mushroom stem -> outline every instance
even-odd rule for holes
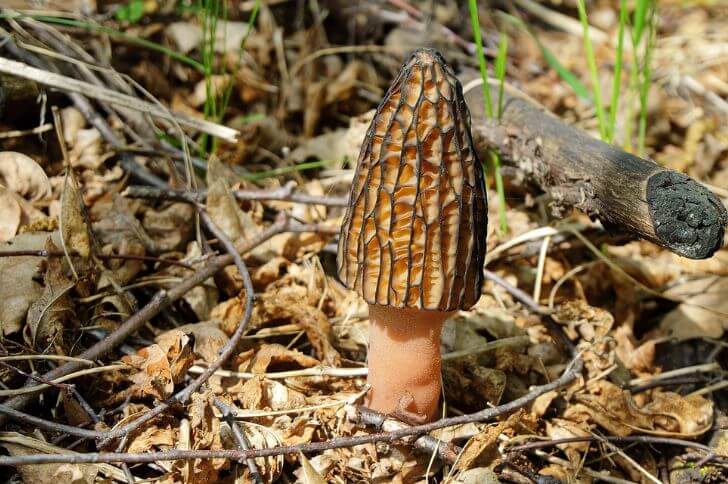
[[[441,393],[441,369],[440,338],[444,321],[455,312],[430,311],[405,308],[397,308],[369,304],[369,319],[368,382],[371,387],[367,397],[366,405],[374,410],[386,414],[396,413],[401,417],[410,417],[410,419],[431,421],[437,413],[439,400]]]

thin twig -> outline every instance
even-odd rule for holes
[[[289,183],[277,189],[271,190],[236,190],[232,192],[238,200],[253,201],[274,200],[298,203],[342,207],[348,204],[346,197],[319,196],[292,192],[296,183]],[[144,186],[128,186],[121,195],[131,198],[137,198],[168,201],[181,201],[191,203],[198,203],[204,201],[206,197],[206,191],[195,192]]]
[[[99,359],[123,343],[125,339],[162,310],[168,307],[174,302],[181,298],[191,289],[201,284],[222,269],[233,262],[233,258],[229,253],[212,259],[190,276],[168,291],[162,290],[158,291],[145,306],[131,316],[114,331],[78,356],[82,359],[91,360]],[[301,224],[292,221],[283,213],[274,223],[246,241],[237,248],[240,253],[246,253],[275,235],[288,231],[295,232],[315,232],[321,227],[316,224]],[[67,375],[82,368],[84,364],[73,361],[60,366],[43,375],[44,380],[52,380]],[[5,406],[15,409],[20,409],[29,403],[39,391],[17,396],[5,402]],[[0,426],[5,422],[5,416],[0,415]]]
[[[358,423],[373,427],[378,430],[391,431],[398,430],[411,427],[409,425],[394,418],[380,413],[365,407],[359,407],[353,414],[352,420]],[[456,461],[461,449],[449,442],[443,441],[430,435],[424,435],[417,438],[413,443],[414,447],[428,454],[436,454],[442,461],[452,464]]]
[[[183,267],[187,269],[193,269],[192,265],[173,259],[130,254],[94,254],[98,259],[105,260],[117,259],[124,260],[134,260],[172,265]],[[45,257],[65,257],[64,253],[60,251],[49,251],[45,249],[39,249],[35,250],[24,250],[0,251],[0,257],[22,257],[26,256]],[[71,252],[70,256],[77,256],[77,253]]]
[[[4,404],[0,404],[0,413],[6,415],[14,420],[42,429],[56,432],[60,432],[79,437],[93,439],[97,439],[105,436],[105,432],[84,429],[77,426],[71,426],[45,420],[23,412],[14,409]]]
[[[41,377],[34,377],[35,379],[48,382],[33,386],[27,386],[17,389],[4,389],[0,390],[0,397],[17,396],[34,393],[41,390],[57,385],[69,380],[88,375],[102,372],[127,369],[127,365],[122,364],[120,365],[111,365],[84,369],[56,378],[50,379],[45,377],[45,375]]]
[[[233,419],[233,414],[236,409],[227,405],[219,399],[215,398],[214,404],[220,409],[231,428],[236,441],[241,450],[250,450],[250,445],[244,433],[240,427],[240,423]],[[249,476],[251,480],[257,484],[261,484],[264,482],[254,458],[248,458],[244,459],[249,471]]]
[[[168,401],[161,403],[151,410],[130,423],[112,431],[99,443],[99,447],[103,447],[113,439],[127,435],[166,410],[175,403],[186,403],[193,393],[197,391],[232,355],[250,320],[254,302],[254,291],[253,284],[246,266],[240,254],[236,249],[234,244],[224,232],[214,222],[204,210],[199,210],[200,216],[205,225],[215,236],[225,249],[228,254],[233,260],[241,276],[245,293],[245,309],[240,321],[234,333],[222,348],[216,360],[207,367],[205,371],[184,388],[178,392]]]
[[[32,80],[39,83],[64,92],[75,93],[115,105],[133,109],[169,121],[175,122],[230,142],[235,142],[238,134],[237,130],[219,124],[204,120],[191,118],[177,113],[170,114],[167,110],[161,109],[156,105],[119,92],[70,77],[36,68],[24,63],[0,57],[0,72]]]
[[[528,309],[536,314],[542,316],[546,327],[556,343],[572,355],[576,353],[576,347],[566,335],[560,325],[554,320],[549,311],[541,306],[528,294],[509,283],[504,279],[491,271],[485,270],[484,272],[485,278],[504,288],[511,295]]]
[[[574,381],[582,371],[583,363],[577,356],[560,377],[552,382],[534,388],[525,395],[503,405],[485,409],[475,413],[442,419],[431,423],[375,434],[336,438],[323,442],[247,450],[176,450],[161,452],[135,453],[92,453],[73,455],[40,454],[20,456],[0,456],[0,466],[4,465],[11,466],[50,463],[90,463],[111,462],[144,463],[159,461],[205,459],[217,458],[238,460],[247,458],[268,457],[287,454],[319,452],[330,449],[349,447],[377,442],[393,442],[408,437],[422,435],[438,429],[466,423],[483,422],[514,411],[528,404],[543,394],[563,387]]]
[[[525,444],[508,447],[505,449],[509,452],[521,452],[527,450],[540,449],[565,444],[581,442],[598,442],[602,440],[619,443],[633,443],[658,444],[680,446],[696,449],[710,453],[714,450],[706,445],[691,441],[680,439],[647,435],[617,436],[593,436],[583,436],[531,442]]]

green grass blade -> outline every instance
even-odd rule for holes
[[[477,0],[469,0],[469,8],[475,46],[481,75],[483,82],[482,86],[485,112],[489,118],[493,118],[494,114],[493,105],[488,82],[488,70],[485,58],[480,29],[480,24],[478,14]]]
[[[497,113],[497,118],[501,119],[503,111],[505,77],[508,46],[508,39],[506,34],[503,31],[500,35],[498,53],[496,58],[495,69],[496,78],[498,79],[499,83],[497,106],[498,106]]]
[[[247,41],[252,31],[253,26],[254,26],[258,16],[260,8],[260,0],[255,0],[254,6],[249,19],[246,32],[241,42],[235,68],[236,72],[242,63],[242,53],[244,52]],[[227,86],[223,96],[221,112],[224,114],[227,108],[232,93],[233,85],[232,80]],[[222,121],[222,114],[221,115],[217,122]]]
[[[499,82],[497,105],[497,119],[501,119],[503,112],[504,94],[505,76],[508,47],[508,39],[505,32],[501,32],[499,40],[498,52],[495,65],[495,75]],[[500,154],[491,150],[491,157],[494,170],[494,175],[497,193],[499,200],[499,226],[502,233],[506,233],[508,229],[506,214],[505,189],[501,171]]]
[[[645,151],[645,145],[647,121],[647,110],[649,89],[652,81],[651,76],[651,64],[653,48],[656,40],[656,1],[650,1],[647,25],[647,32],[648,38],[646,39],[645,48],[640,71],[641,79],[639,95],[640,105],[637,154],[644,157]]]
[[[488,70],[484,52],[480,30],[480,24],[478,16],[477,0],[469,0],[469,8],[476,51],[478,59],[482,81],[484,109],[487,117],[492,119],[494,115],[493,101],[490,92],[490,88],[488,80]],[[504,233],[508,231],[507,223],[504,186],[500,169],[500,157],[498,153],[490,150],[490,154],[494,169],[494,175],[499,202],[499,210],[500,230]],[[502,57],[502,76],[505,76],[505,57],[507,53],[507,41],[502,40],[506,35],[501,35],[501,44],[506,44],[499,47],[499,58]],[[485,172],[485,163],[483,163],[484,169]],[[503,97],[499,93],[499,98]],[[505,51],[501,54],[501,50]]]
[[[570,71],[559,62],[557,57],[546,47],[522,20],[509,14],[502,12],[498,12],[499,16],[519,27],[523,30],[535,41],[539,48],[543,57],[546,62],[572,90],[577,96],[587,101],[591,101],[591,95],[588,88],[582,83],[574,73]]]
[[[639,44],[641,40],[645,25],[646,25],[652,0],[637,0],[633,14],[633,24],[632,35],[634,44]]]
[[[626,0],[620,0],[619,23],[618,36],[615,63],[615,67],[613,75],[613,81],[610,106],[608,128],[606,142],[612,143],[615,135],[616,117],[619,105],[619,99],[621,87],[623,62],[624,29],[627,22],[627,5]]]
[[[590,36],[590,28],[584,3],[584,0],[577,0],[577,4],[579,15],[583,30],[584,47],[591,78],[593,98],[599,124],[600,134],[601,138],[607,140],[607,124],[603,106],[601,102],[601,91],[598,72],[595,55],[593,49]]]

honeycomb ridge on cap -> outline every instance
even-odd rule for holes
[[[349,205],[341,229],[337,263],[339,277],[346,286],[356,291],[369,303],[395,307],[445,311],[470,308],[480,296],[486,247],[487,205],[482,166],[474,149],[470,129],[470,116],[459,81],[439,53],[429,49],[418,49],[406,61],[377,109],[362,145],[352,186]]]

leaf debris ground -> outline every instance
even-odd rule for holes
[[[96,64],[111,88],[150,100],[114,71],[127,74],[165,107],[200,119],[206,98],[231,88],[231,99],[222,123],[240,130],[236,144],[220,142],[213,156],[202,138],[187,133],[195,170],[189,171],[177,147],[183,138],[177,127],[119,107],[95,105],[122,144],[115,146],[65,96],[50,92],[44,102],[60,109],[62,141],[52,131],[0,138],[0,228],[3,251],[46,251],[52,257],[0,257],[0,317],[3,357],[0,380],[6,389],[22,388],[27,374],[41,375],[54,366],[53,360],[23,359],[27,355],[73,356],[98,342],[146,304],[157,289],[172,289],[224,249],[200,227],[194,206],[184,202],[127,198],[122,193],[133,182],[123,157],[132,155],[147,171],[179,188],[207,187],[206,212],[234,243],[245,245],[285,210],[294,221],[338,228],[343,212],[335,206],[235,199],[230,190],[260,188],[273,191],[295,181],[296,193],[330,197],[346,195],[368,119],[406,53],[422,44],[438,47],[460,75],[473,77],[478,63],[467,49],[473,36],[460,3],[390,2],[383,8],[370,4],[264,2],[238,63],[238,47],[247,33],[251,2],[231,5],[216,31],[215,76],[208,82],[194,66],[100,31],[43,23],[29,16],[2,22],[17,44],[47,48],[49,35],[60,54]],[[705,261],[688,261],[643,241],[618,244],[578,213],[563,221],[550,218],[548,202],[511,183],[507,203],[508,234],[488,226],[489,269],[526,292],[535,293],[585,359],[584,376],[564,390],[545,393],[526,408],[496,422],[466,424],[436,431],[433,435],[463,448],[457,462],[444,462],[405,444],[369,444],[313,454],[255,458],[255,467],[265,482],[421,482],[427,477],[449,482],[538,481],[588,482],[606,477],[632,482],[720,482],[727,475],[726,356],[728,249]],[[121,451],[237,449],[236,427],[250,449],[305,443],[370,432],[347,418],[347,403],[363,393],[366,348],[366,305],[334,279],[334,235],[317,232],[276,234],[244,255],[257,296],[251,320],[231,359],[184,405],[174,406],[129,435]],[[240,322],[246,303],[240,272],[232,264],[189,291],[96,365],[99,373],[70,380],[36,398],[26,411],[52,421],[104,431],[128,424],[181,389],[215,359]],[[660,163],[700,179],[728,197],[727,65],[725,61],[727,10],[719,5],[666,3],[660,6],[647,135],[648,155]],[[542,318],[529,312],[505,288],[488,282],[477,306],[446,324],[442,352],[460,355],[443,363],[444,395],[448,414],[470,413],[523,396],[530,387],[557,379],[570,359],[554,345]],[[542,59],[544,46],[585,83],[589,76],[579,32],[569,34],[525,8],[517,13],[531,26],[540,44],[513,27],[504,31],[509,37],[508,81],[566,120],[596,134],[594,107],[579,98]],[[102,25],[197,58],[202,45],[199,11],[175,9],[175,2],[148,1],[137,21],[97,17]],[[250,482],[252,466],[221,459],[130,465],[133,477],[158,482]],[[18,422],[5,422],[0,443],[9,455],[96,451],[94,444]],[[14,467],[15,478],[30,482],[89,482],[127,479],[120,466],[104,464],[46,464]],[[11,96],[5,102],[0,132],[28,130],[53,118],[31,99]],[[616,35],[617,1],[589,4],[589,19],[610,39]],[[492,23],[499,5],[480,3],[487,54],[493,56],[501,23]],[[593,44],[606,87],[615,45],[606,39]],[[82,2],[60,2],[67,14],[103,14]],[[56,57],[45,57],[74,77],[84,77],[83,64],[65,65]],[[559,445],[509,452],[544,439],[564,439]],[[218,403],[237,408],[243,419],[232,425]],[[549,10],[577,19],[575,7],[543,4]],[[520,337],[515,343],[479,352],[489,341]],[[490,192],[490,221],[497,220],[497,196]],[[305,161],[320,161],[316,170],[297,170]],[[698,445],[710,447],[713,457],[696,451]],[[526,242],[499,250],[518,236]],[[647,444],[620,439],[647,438]],[[600,247],[593,251],[580,236]],[[544,238],[544,226],[556,229]],[[10,8],[30,8],[15,1]]]

